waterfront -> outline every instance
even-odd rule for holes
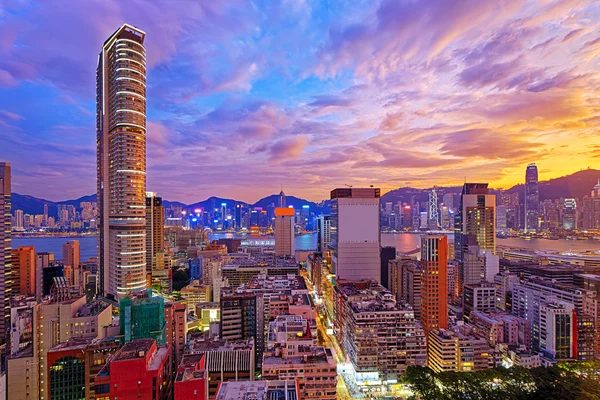
[[[12,238],[12,249],[21,246],[34,246],[37,252],[53,252],[58,260],[62,257],[62,245],[71,240],[79,240],[81,245],[81,259],[86,260],[91,257],[97,257],[97,236],[87,236],[83,237],[50,237],[28,238]],[[558,240],[536,239],[527,240],[519,238],[508,238],[502,239],[498,238],[496,244],[500,246],[516,247],[533,250],[549,250],[562,252],[569,251],[577,252],[594,251],[600,251],[600,241],[594,240]],[[394,246],[400,252],[411,252],[419,247],[421,234],[411,233],[385,233],[381,235],[382,246]],[[295,241],[296,249],[309,250],[316,249],[317,234],[297,235]],[[211,240],[226,237],[234,237],[235,235],[227,233],[210,235]],[[258,238],[257,236],[242,236],[248,238]],[[453,240],[452,233],[449,240]]]

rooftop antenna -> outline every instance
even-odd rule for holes
[[[354,187],[352,185],[345,184],[343,185],[350,188]]]

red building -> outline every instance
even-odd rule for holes
[[[96,399],[148,399],[165,400],[170,398],[171,366],[171,349],[169,344],[157,346],[156,341],[152,339],[136,339],[124,345],[110,360],[98,374],[95,381],[96,387]]]
[[[208,387],[207,372],[205,369],[205,354],[184,355],[181,364],[179,365],[174,385],[174,400],[185,400],[189,399],[198,400],[204,400],[208,399]]]

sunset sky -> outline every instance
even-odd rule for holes
[[[589,167],[600,167],[600,1],[423,0],[359,1],[200,1],[50,1],[0,1],[0,159],[13,163],[13,191],[59,201],[93,193],[96,189],[95,73],[98,54],[105,39],[125,22],[145,30],[148,61],[148,188],[168,199],[191,203],[214,195],[252,202],[283,187],[286,193],[317,201],[328,197],[329,189],[345,185],[374,185],[386,191],[402,186],[428,187],[472,181],[489,182],[494,187],[509,187],[524,180],[526,164],[536,161],[542,181]]]

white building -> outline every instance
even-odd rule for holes
[[[380,247],[380,189],[368,188],[363,189],[351,188],[341,188],[331,191],[331,238],[333,249],[331,258],[337,279],[349,280],[353,281],[365,279],[371,279],[381,282]]]
[[[294,238],[294,208],[275,208],[275,256],[284,256],[291,257],[295,255]]]

